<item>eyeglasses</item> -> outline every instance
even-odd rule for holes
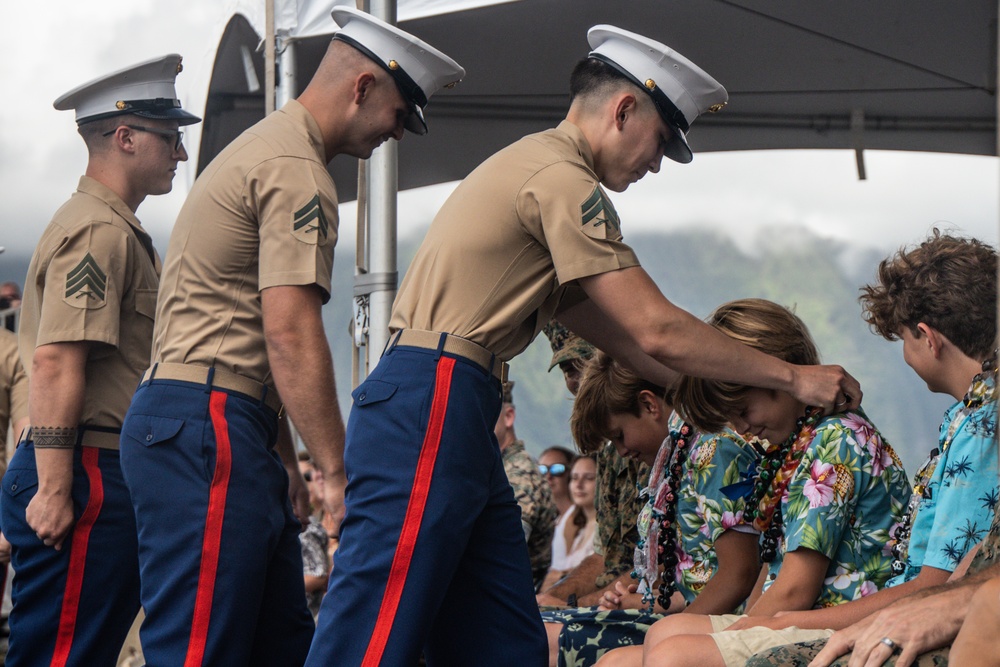
[[[123,126],[136,131],[145,132],[158,135],[164,138],[168,144],[173,143],[173,150],[180,150],[183,142],[183,131],[179,130],[172,130],[127,124]],[[112,135],[117,131],[117,127],[115,129],[104,133],[102,136],[105,137]]]
[[[538,468],[542,476],[549,475],[556,477],[562,476],[567,471],[566,465],[561,463],[557,463],[551,465],[539,464]]]

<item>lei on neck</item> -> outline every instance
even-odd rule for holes
[[[676,591],[676,568],[678,561],[676,550],[677,532],[675,525],[678,491],[688,448],[696,432],[689,424],[683,422],[679,429],[671,431],[658,452],[651,472],[649,485],[640,493],[640,497],[648,497],[647,502],[640,514],[638,523],[639,539],[634,554],[634,568],[630,576],[639,581],[637,592],[641,593],[643,602],[653,609],[655,581],[660,578],[659,595],[654,599],[665,609],[669,608],[671,595]],[[662,577],[659,571],[660,563],[663,567]]]
[[[790,481],[801,461],[805,452],[815,435],[815,426],[822,416],[820,408],[808,407],[805,414],[797,420],[795,430],[783,444],[769,450],[760,464],[752,493],[747,502],[748,512],[754,527],[761,532],[761,559],[765,562],[772,562],[777,554],[777,546],[782,534],[782,518],[780,508],[781,502]]]
[[[983,362],[980,373],[974,376],[969,389],[962,399],[962,405],[952,418],[943,445],[932,450],[928,461],[917,474],[911,497],[907,507],[906,518],[892,533],[891,550],[893,558],[891,572],[893,577],[903,574],[906,569],[908,550],[911,533],[917,510],[929,480],[933,473],[935,462],[942,452],[947,450],[965,419],[983,405],[996,399],[996,385],[998,370],[997,349]]]

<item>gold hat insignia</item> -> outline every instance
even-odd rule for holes
[[[457,81],[454,81],[444,85],[443,87],[447,89],[451,89],[455,87],[460,81],[456,80]]]
[[[649,90],[653,90],[656,88],[656,84],[654,80],[652,79],[647,79],[644,84],[647,89]]]
[[[176,67],[176,73],[179,74],[183,71],[182,58],[179,58]]]
[[[126,109],[127,105],[125,101],[121,100],[117,101],[115,106],[118,110],[122,110]]]
[[[388,64],[388,65],[391,70],[395,70],[399,69],[399,64],[394,60],[390,60]]]
[[[716,113],[722,110],[727,104],[727,101],[722,103],[714,104],[706,110],[711,113]]]

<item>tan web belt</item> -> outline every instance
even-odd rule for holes
[[[436,350],[441,347],[442,352],[465,359],[479,366],[485,371],[490,373],[502,383],[507,382],[508,370],[508,364],[496,358],[494,354],[476,343],[457,336],[436,332],[412,329],[403,329],[394,334],[389,340],[388,349],[398,346],[406,346],[432,350]],[[445,336],[444,344],[441,346],[441,335]]]
[[[146,371],[141,382],[144,383],[153,380],[174,380],[209,386],[213,388],[231,391],[242,395],[250,400],[263,404],[280,414],[282,406],[278,393],[262,383],[220,368],[213,368],[195,365],[171,363],[158,363]]]

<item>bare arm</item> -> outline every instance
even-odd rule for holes
[[[692,603],[687,608],[684,613],[706,614],[729,614],[752,593],[759,567],[758,548],[758,535],[731,530],[726,530],[716,541],[714,546],[718,562],[718,567],[715,573]]]
[[[785,391],[808,405],[820,406],[829,412],[838,403],[837,409],[851,409],[860,405],[861,391],[859,383],[839,366],[796,366],[752,349],[729,338],[668,301],[645,271],[638,266],[579,279],[579,283],[596,306],[613,325],[603,323],[602,318],[574,319],[575,328],[566,321],[567,326],[586,339],[607,341],[614,329],[627,331],[643,353],[679,373]],[[841,402],[848,398],[846,408]]]
[[[823,585],[830,559],[819,552],[805,548],[800,548],[785,554],[778,576],[748,612],[748,616],[773,616],[778,612],[810,609],[814,605]]]
[[[569,596],[573,594],[581,597],[596,591],[596,579],[604,570],[604,558],[597,554],[590,554],[560,582],[536,596],[539,604],[550,605],[558,605],[565,604]]]
[[[295,424],[314,462],[324,475],[324,504],[338,528],[344,512],[343,498],[346,481],[343,464],[344,427],[337,400],[332,360],[321,317],[321,296],[318,287],[310,286],[278,286],[265,289],[261,294],[263,325],[269,361],[276,386],[291,419]]]
[[[85,367],[90,347],[88,342],[66,342],[38,346],[33,355],[31,380],[29,386],[29,413],[31,423],[36,427],[78,427],[82,415],[86,385]],[[75,520],[72,499],[73,467],[73,449],[36,449],[35,454],[39,482],[37,492],[26,507],[26,520],[45,545],[60,549]]]
[[[853,650],[850,667],[861,667],[871,656],[873,664],[878,664],[879,657],[886,658],[890,652],[888,647],[880,643],[881,638],[888,637],[901,647],[908,659],[927,651],[947,645],[953,641],[966,617],[973,597],[982,585],[992,578],[1000,575],[1000,564],[994,564],[986,569],[953,582],[925,589],[902,599],[833,635],[824,648],[811,663],[809,667],[826,667],[839,657]]]
[[[925,589],[944,583],[951,573],[925,565],[914,579],[894,587],[884,588],[873,594],[850,602],[822,609],[808,610],[784,614],[777,618],[778,624],[767,624],[774,629],[795,626],[802,628],[829,629],[839,630],[857,622],[869,615],[886,607],[904,597]]]

